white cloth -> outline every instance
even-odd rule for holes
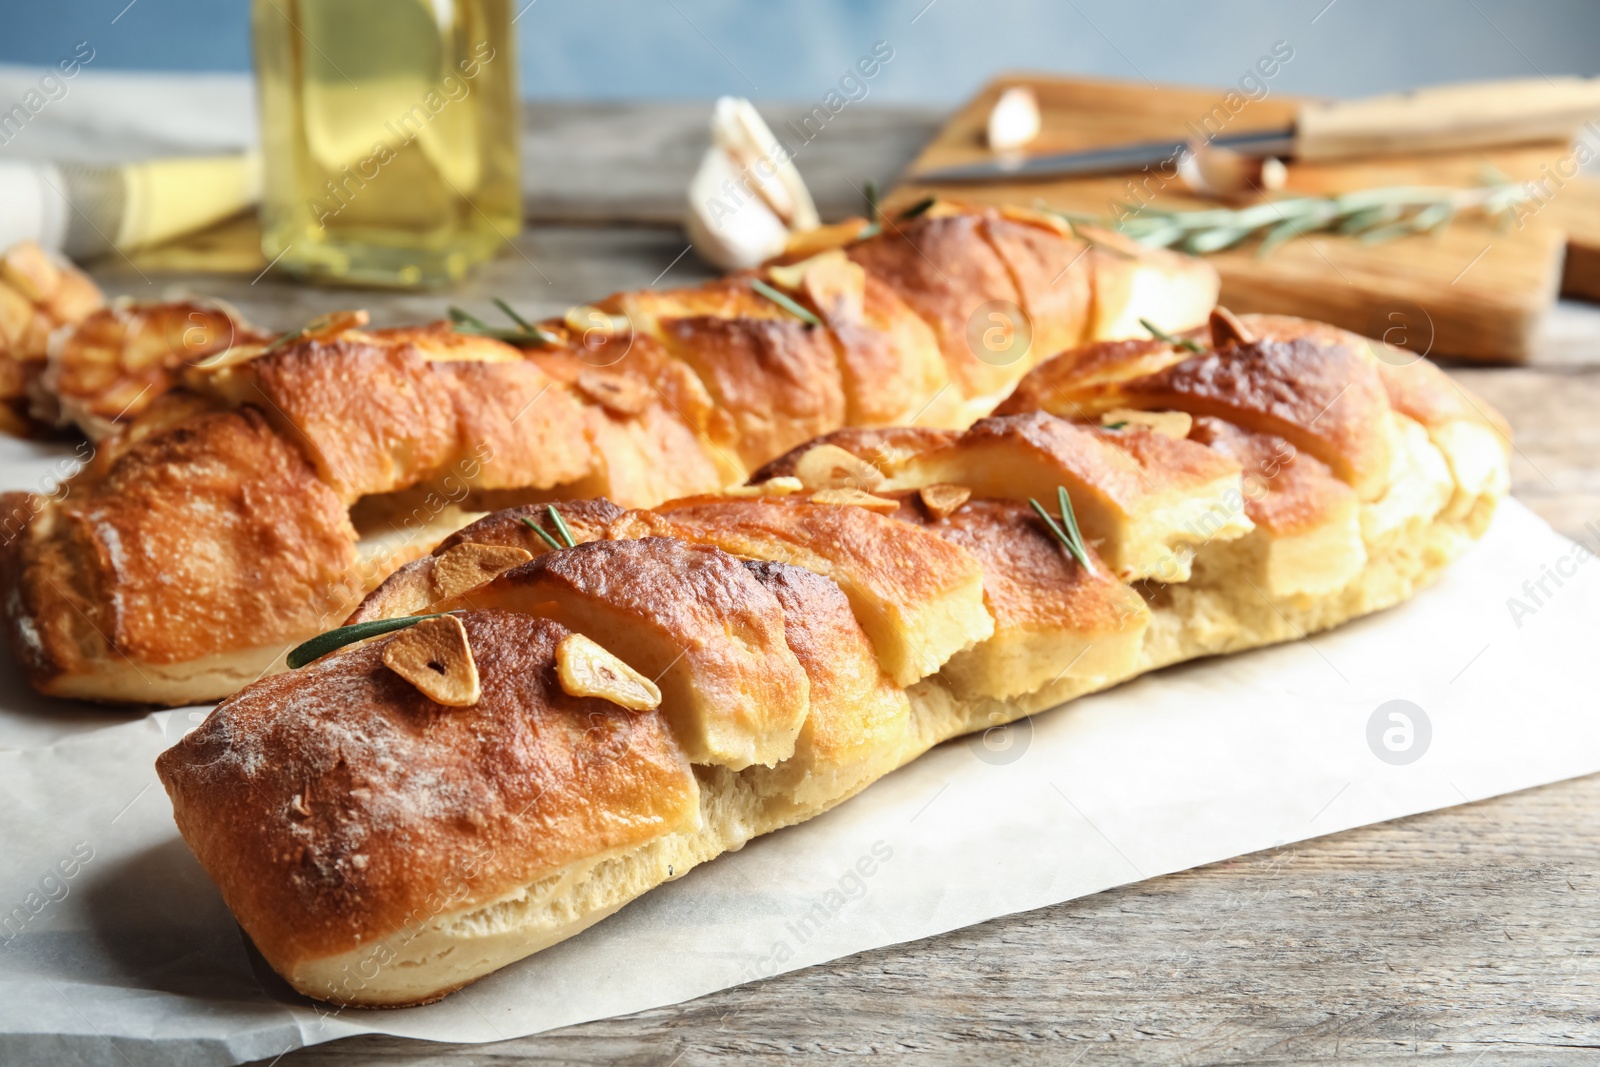
[[[91,62],[73,78],[61,80],[66,90],[54,100],[41,93],[45,101],[18,131],[0,136],[0,161],[23,160],[94,163],[115,163],[166,156],[215,154],[256,147],[257,125],[251,76],[244,74],[169,74],[121,71],[97,71]],[[0,101],[22,101],[49,71],[45,69],[0,64]]]

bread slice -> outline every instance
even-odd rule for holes
[[[773,765],[791,756],[808,709],[808,678],[785,642],[783,609],[774,596],[734,558],[715,548],[655,536],[636,540],[601,540],[546,555],[499,575],[485,585],[439,603],[437,610],[498,609],[545,615],[598,642],[661,687],[663,712],[692,762],[742,769],[753,764]]]
[[[1252,527],[1244,511],[1239,466],[1227,457],[1194,442],[1173,439],[1140,426],[1106,429],[1070,422],[1043,412],[983,419],[956,442],[905,461],[887,487],[910,488],[945,482],[965,486],[978,496],[1041,501],[1054,511],[1058,487],[1066,488],[1082,531],[1115,574],[1124,578],[1157,578],[1166,582],[1186,579],[1195,545],[1240,537]]]
[[[995,622],[992,637],[950,658],[940,673],[964,700],[1005,699],[1027,694],[1067,678],[1105,683],[1130,676],[1135,669],[1149,613],[1139,594],[1114,576],[1090,548],[1091,571],[1080,565],[1037,519],[1028,505],[1008,500],[972,500],[945,517],[935,516],[914,495],[908,495],[896,517],[935,533],[968,552],[982,565],[985,605]]]
[[[833,579],[849,599],[863,630],[867,633],[886,672],[902,686],[935,672],[953,655],[993,634],[993,622],[983,604],[983,574],[975,560],[937,536],[912,529],[864,507],[813,503],[805,496],[734,500],[701,498],[669,503],[658,510],[678,537],[716,545],[741,556],[792,563]]]

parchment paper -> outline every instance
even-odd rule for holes
[[[684,1000],[746,981],[1297,840],[1600,770],[1600,724],[1593,713],[1600,668],[1593,644],[1600,615],[1600,565],[1513,501],[1486,537],[1435,586],[1407,605],[1303,642],[1171,669],[986,736],[946,744],[822,818],[764,838],[648,895],[586,933],[424,1009],[328,1012],[298,998],[260,965],[177,833],[151,761],[205,715],[195,708],[129,718],[33,698],[7,665],[0,700],[0,843],[0,1061],[100,1064],[224,1064],[276,1056],[290,1048],[366,1031],[452,1041],[489,1041]],[[0,448],[3,481],[28,488],[49,463],[37,455],[10,465]],[[1536,601],[1523,585],[1555,572]]]

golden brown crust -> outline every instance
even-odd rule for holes
[[[556,507],[577,542],[586,542],[604,537],[610,527],[627,514],[608,500],[601,498],[552,504],[525,505],[494,512],[458,530],[441,541],[431,554],[402,565],[365,598],[344,623],[350,624],[417,613],[428,610],[447,594],[434,579],[437,559],[454,549],[467,544],[522,550],[536,557],[549,551],[548,543],[528,524],[532,523],[559,541],[559,534],[547,514],[550,506]]]
[[[737,454],[747,469],[809,438],[838,427],[844,422],[845,405],[839,366],[827,331],[792,318],[782,320],[694,316],[664,320],[663,333],[670,351],[697,372],[717,404],[732,417],[737,437]]]
[[[1063,472],[1126,515],[1137,515],[1153,495],[1186,491],[1236,472],[1236,466],[1210,450],[1134,425],[1116,431],[1075,423],[1038,411],[1027,414],[982,419],[948,448],[954,451],[977,451],[993,446],[1026,450],[1048,457]],[[937,468],[944,456],[938,451],[923,456],[930,468]],[[967,480],[929,476],[918,483]]]
[[[1510,425],[1501,414],[1475,393],[1449,378],[1436,364],[1408,352],[1398,363],[1380,359],[1376,367],[1391,405],[1397,411],[1433,430],[1455,420],[1476,423],[1489,430],[1509,447],[1511,436]]]
[[[1289,442],[1275,435],[1251,432],[1217,418],[1203,416],[1196,419],[1189,439],[1202,443],[1237,463],[1244,472],[1243,481],[1246,514],[1253,523],[1276,536],[1292,536],[1326,523],[1350,510],[1355,502],[1354,490],[1335,476],[1329,467],[1311,455],[1296,450]]]
[[[1154,338],[1095,342],[1062,354],[1038,366],[1022,379],[1010,395],[995,408],[994,415],[1021,414],[1038,410],[1047,411],[1065,418],[1092,420],[1094,414],[1081,403],[1080,396],[1093,388],[1154,373],[1182,360],[1185,354],[1182,349]]]
[[[203,415],[147,437],[124,453],[99,483],[69,497],[30,528],[20,547],[23,573],[8,614],[31,634],[20,643],[36,683],[49,688],[55,675],[81,670],[94,657],[122,656],[136,663],[167,664],[201,657],[215,649],[289,644],[338,614],[355,559],[355,537],[343,507],[296,450],[281,440],[257,413],[247,410]]]
[[[888,769],[896,756],[896,743],[905,730],[910,707],[902,690],[883,672],[870,642],[852,612],[847,598],[835,583],[803,568],[772,561],[745,561],[746,570],[776,598],[784,613],[785,639],[808,678],[810,711],[796,740],[795,756],[781,770],[785,788],[797,791],[797,802],[808,803],[806,777],[823,779],[816,785],[829,796],[848,790],[852,780]]]
[[[1092,346],[1086,352],[1069,354],[1032,371],[999,411],[1008,412],[1037,408],[1074,418],[1093,419],[1116,408],[1167,409],[1220,417],[1257,431],[1280,436],[1327,464],[1365,499],[1372,499],[1389,475],[1392,449],[1389,432],[1379,417],[1390,409],[1376,359],[1364,338],[1301,320],[1246,316],[1242,319],[1258,332],[1256,342],[1189,354],[1167,345],[1147,342]]]
[[[481,678],[482,699],[470,708],[436,705],[381,663],[386,638],[325,659],[294,673],[266,680],[224,703],[157,763],[180,829],[256,945],[285,974],[303,960],[338,953],[467,904],[488,901],[578,859],[638,844],[693,821],[699,792],[688,763],[659,714],[632,712],[598,699],[568,697],[555,678],[554,647],[568,631],[550,620],[488,610],[462,616]]]
[[[1162,407],[1225,417],[1259,431],[1275,433],[1327,463],[1364,498],[1376,497],[1388,477],[1391,446],[1376,417],[1388,410],[1387,398],[1371,359],[1348,345],[1324,345],[1305,339],[1286,341],[1263,340],[1232,349],[1225,355],[1214,352],[1198,354],[1159,373],[1123,385],[1125,395],[1141,407]]]
[[[29,436],[42,429],[33,419],[48,424],[57,421],[53,405],[40,402],[40,381],[46,369],[50,337],[58,328],[79,322],[103,306],[103,298],[93,281],[70,265],[57,259],[30,239],[15,244],[0,254],[0,431]]]
[[[920,415],[925,424],[938,425],[950,417],[947,406],[940,405],[942,391],[948,391],[950,380],[936,336],[927,324],[888,285],[872,274],[864,275],[862,316],[859,322],[842,321],[835,316],[827,319],[835,340],[849,425],[878,426],[910,422]]]
[[[41,385],[59,404],[61,421],[74,423],[93,439],[105,438],[123,421],[138,415],[153,402],[180,385],[184,369],[237,345],[265,344],[269,337],[220,306],[195,300],[152,304],[121,304],[95,312],[51,345],[49,363]]]
[[[849,257],[892,288],[935,332],[950,378],[965,397],[993,395],[1014,382],[1021,367],[984,362],[975,355],[968,339],[969,321],[982,305],[995,300],[1019,308],[1022,301],[1005,263],[983,235],[983,216],[974,214],[931,218],[927,216],[886,225],[884,232],[848,249]]]
[[[1144,615],[1143,603],[1127,585],[1115,579],[1091,547],[1087,550],[1094,569],[1092,573],[1077,563],[1044,526],[1027,504],[1002,500],[971,500],[944,519],[936,518],[909,495],[894,517],[913,523],[951,541],[975,557],[983,568],[985,601],[996,622],[997,633],[1007,628],[1067,630],[1098,634],[1118,631],[1131,615]]]
[[[1086,258],[1089,246],[1079,239],[1035,225],[1000,217],[985,218],[983,233],[1009,269],[1031,330],[1031,346],[1016,370],[1032,366],[1079,344],[1088,334],[1092,308],[1092,273]]]
[[[719,546],[741,556],[793,563],[833,579],[844,591],[889,673],[902,685],[934,672],[952,653],[988,635],[993,624],[981,607],[981,570],[971,555],[935,536],[906,528],[894,520],[863,507],[813,503],[809,493],[792,496],[749,499],[702,498],[671,502],[658,510],[679,537]]]

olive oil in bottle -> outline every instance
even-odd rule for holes
[[[261,212],[264,254],[283,268],[311,280],[407,287],[436,285],[460,280],[472,265],[495,254],[520,229],[517,78],[508,0],[254,0],[252,14],[265,174]]]

